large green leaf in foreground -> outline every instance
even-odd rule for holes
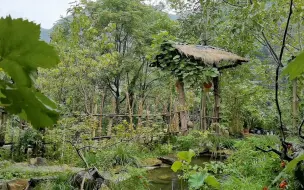
[[[18,114],[23,118],[28,120],[36,128],[50,126],[56,123],[59,116],[59,114],[55,104],[45,96],[39,92],[34,86],[34,81],[38,67],[45,68],[49,68],[58,64],[59,58],[53,47],[44,42],[39,40],[40,32],[40,26],[28,21],[20,19],[12,19],[10,16],[5,18],[0,18],[0,67],[11,79],[11,81],[1,80],[0,86],[1,94],[1,103],[7,111],[13,114]]]
[[[283,71],[283,74],[288,74],[290,76],[290,80],[292,80],[300,76],[304,73],[304,52],[303,52],[299,55],[290,63],[288,65]]]

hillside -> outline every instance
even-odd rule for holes
[[[50,34],[52,30],[53,29],[47,29],[41,28],[40,39],[48,43],[50,42]]]

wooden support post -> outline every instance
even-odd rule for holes
[[[102,93],[102,97],[100,107],[100,113],[99,120],[99,124],[97,132],[98,136],[102,136],[102,116],[103,110],[105,99],[105,93]]]
[[[206,100],[206,93],[208,92],[205,92],[204,87],[202,84],[201,89],[201,103],[200,118],[200,125],[201,123],[200,129],[204,131],[208,130],[207,129],[207,125],[206,110],[207,105]]]
[[[143,109],[143,99],[141,96],[139,102],[138,115],[139,115],[138,119],[138,123],[137,124],[138,128],[141,128],[142,127],[142,123]]]
[[[5,120],[5,114],[2,112],[0,112],[0,117],[1,115],[0,120],[0,147],[4,145],[5,143],[5,133],[6,129]]]
[[[181,128],[181,132],[184,134],[186,134],[188,130],[188,125],[187,127],[188,121],[188,115],[186,109],[186,100],[184,88],[184,84],[181,78],[176,81],[176,87],[178,94],[179,100],[179,104],[180,108],[178,108],[183,110],[181,111],[180,112],[180,116]]]
[[[109,120],[107,128],[107,135],[110,136],[111,136],[112,132],[112,129],[113,121],[115,117],[111,117]],[[112,113],[115,112],[116,108],[116,101],[115,97],[113,97],[112,102]]]
[[[219,80],[220,82],[219,76],[213,78],[214,92],[214,114],[213,123],[219,123],[220,113],[220,84]],[[217,132],[219,132],[219,128],[217,126]]]
[[[146,116],[145,127],[149,127],[149,123],[150,119],[149,114],[149,106],[147,103],[146,108]]]
[[[127,109],[129,113],[129,130],[133,130],[134,129],[133,126],[133,119],[132,114],[133,116],[132,106],[130,101],[130,97],[128,91],[126,91],[126,98],[127,102],[126,100],[127,105]]]

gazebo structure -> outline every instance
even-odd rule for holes
[[[173,42],[167,42],[167,41],[161,44],[160,53],[155,57],[156,61],[150,64],[150,66],[159,68],[170,71],[177,78],[176,85],[178,94],[179,104],[182,108],[186,106],[186,101],[184,89],[184,80],[189,78],[194,79],[198,78],[197,82],[199,82],[202,89],[203,96],[202,97],[201,120],[201,125],[202,129],[206,129],[207,126],[206,121],[206,101],[203,83],[212,82],[207,79],[211,79],[213,84],[214,100],[213,123],[218,123],[220,118],[220,82],[219,73],[223,70],[236,67],[244,63],[249,61],[249,60],[232,53],[219,48],[209,46],[177,44]],[[179,112],[182,132],[187,131],[189,118],[187,111],[184,109]]]

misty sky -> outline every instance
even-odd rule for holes
[[[0,0],[0,17],[4,17],[10,14],[13,18],[17,18],[22,17],[35,22],[39,24],[44,28],[48,29],[52,27],[55,22],[60,19],[60,16],[66,16],[66,10],[71,6],[68,2],[73,2],[76,0]]]
[[[55,22],[60,19],[60,16],[66,16],[66,10],[72,5],[68,4],[77,0],[0,0],[0,17],[4,17],[10,15],[14,18],[24,18],[34,22],[40,24],[42,28],[48,29],[52,28]],[[164,0],[146,0],[146,3],[151,4],[155,4],[161,1],[166,1]]]

